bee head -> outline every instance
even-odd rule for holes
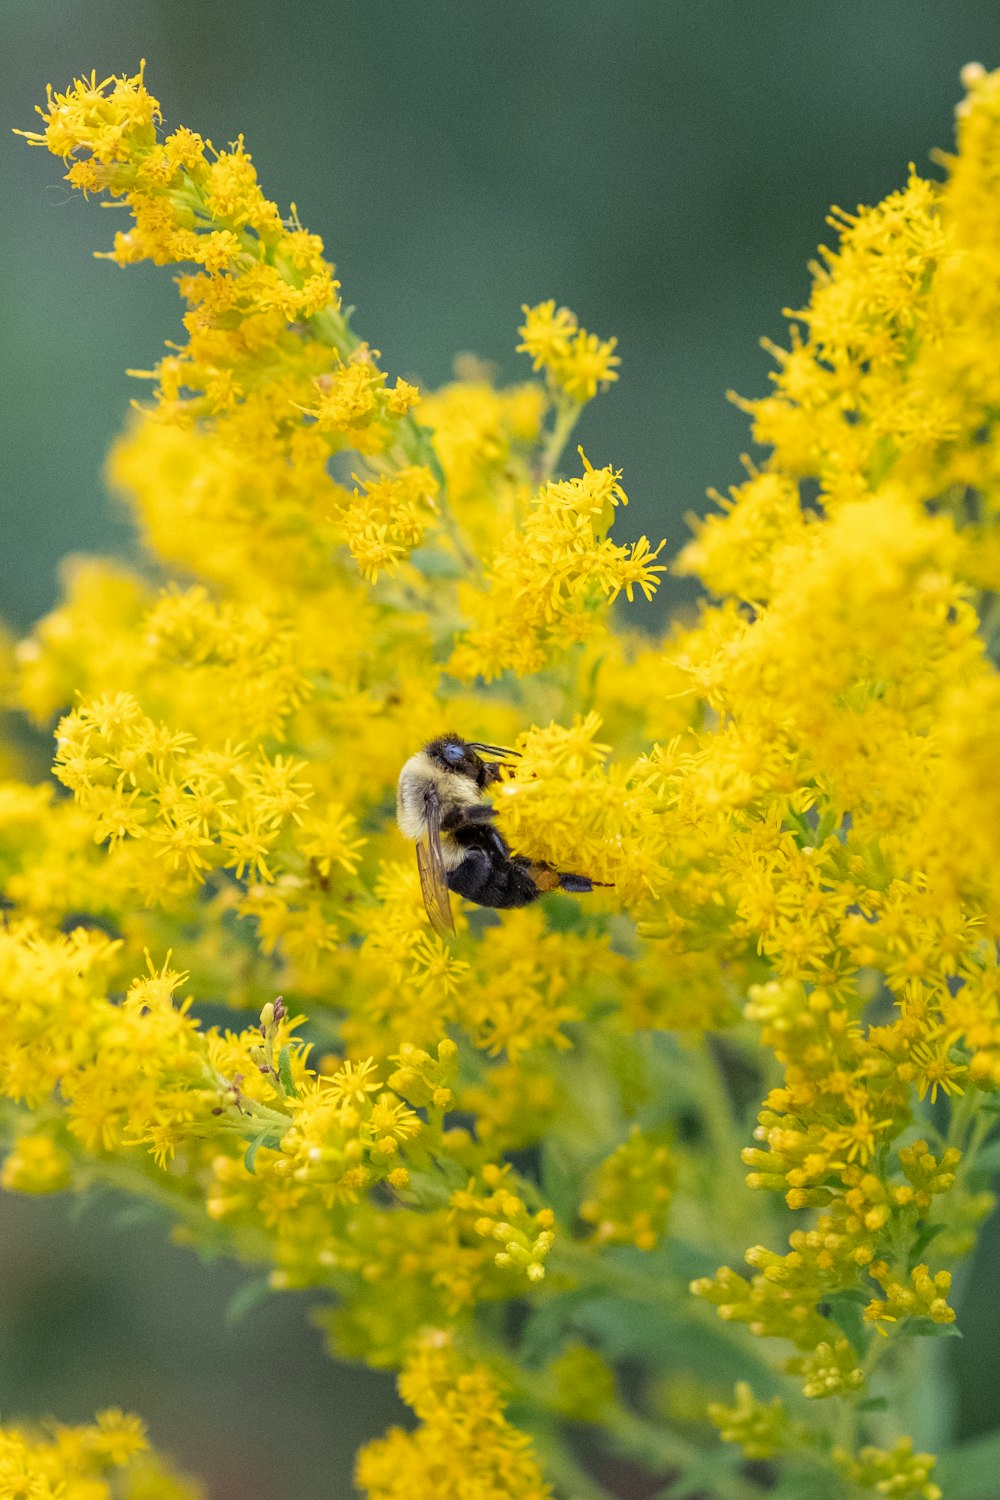
[[[468,777],[478,782],[484,764],[469,743],[457,735],[448,734],[439,737],[431,742],[425,747],[426,753],[434,763],[448,772]]]
[[[477,752],[481,751],[488,755],[503,757],[517,753],[500,747],[467,741],[455,734],[446,734],[430,742],[425,748],[425,752],[433,762],[447,772],[467,777],[483,788],[499,778],[499,766],[491,761],[484,761]]]

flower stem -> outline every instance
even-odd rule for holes
[[[549,481],[554,473],[569,438],[582,410],[582,404],[561,394],[557,399],[555,420],[547,439],[540,458],[537,473],[538,484],[543,484]]]

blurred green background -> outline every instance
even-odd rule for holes
[[[243,130],[267,192],[325,238],[361,333],[383,351],[387,368],[433,384],[448,378],[455,353],[470,350],[519,379],[529,367],[514,351],[520,303],[554,295],[591,329],[620,337],[621,381],[589,410],[580,435],[593,462],[620,465],[632,504],[624,531],[684,539],[683,514],[703,506],[706,486],[736,482],[748,440],[745,419],[723,399],[726,389],[761,393],[770,367],[757,339],[782,336],[782,307],[802,305],[828,205],[876,201],[950,139],[963,62],[1000,63],[1000,11],[995,0],[842,0],[832,7],[798,0],[501,0],[367,0],[233,0],[7,0],[0,70],[7,124],[29,127],[47,81],[61,88],[74,73],[133,71],[142,56],[169,125],[185,123],[221,144]],[[65,1202],[0,1201],[0,1412],[84,1419],[98,1406],[118,1403],[144,1413],[158,1442],[210,1479],[213,1500],[348,1496],[352,1449],[396,1414],[389,1381],[328,1363],[300,1298],[273,1299],[227,1330],[223,1309],[243,1274],[167,1246],[165,1227],[119,1218],[107,1202],[75,1217]],[[117,218],[69,194],[55,159],[3,137],[8,203],[1,227],[5,308],[2,372],[5,489],[0,551],[0,615],[22,630],[55,599],[58,560],[70,551],[131,548],[129,528],[101,490],[102,458],[136,388],[122,371],[151,364],[179,324],[170,275],[145,267],[124,271],[89,257],[109,244]],[[994,1223],[969,1277],[956,1364],[963,1434],[1000,1424],[996,1296],[1000,1241]]]

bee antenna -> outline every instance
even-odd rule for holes
[[[520,758],[520,752],[507,748],[479,742],[468,742],[470,748],[475,751],[497,756],[502,757],[506,757],[511,756],[516,758]]]

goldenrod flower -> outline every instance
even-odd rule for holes
[[[408,1363],[399,1380],[400,1393],[417,1415],[421,1424],[413,1434],[394,1427],[387,1436],[364,1447],[359,1456],[355,1479],[371,1500],[393,1500],[420,1494],[433,1494],[445,1500],[491,1500],[501,1494],[513,1500],[546,1500],[553,1492],[543,1480],[528,1438],[508,1423],[496,1382],[485,1367],[465,1366],[446,1341],[430,1335]]]
[[[652,640],[611,615],[659,587],[663,542],[611,539],[628,512],[619,468],[562,458],[581,406],[618,375],[616,350],[552,300],[524,310],[520,347],[543,377],[505,388],[468,357],[438,392],[387,376],[375,349],[353,332],[321,240],[265,196],[242,137],[221,152],[189,128],[165,132],[142,73],[51,92],[33,141],[67,160],[71,185],[121,202],[131,216],[109,256],[179,266],[184,323],[108,465],[158,572],[79,560],[66,570],[64,601],[0,662],[5,699],[56,732],[55,785],[0,781],[0,973],[6,1188],[37,1193],[104,1180],[175,1206],[187,1238],[268,1266],[273,1288],[314,1288],[333,1352],[395,1369],[421,1425],[366,1447],[357,1474],[372,1500],[414,1495],[544,1500],[543,1465],[572,1492],[579,1458],[559,1435],[560,1418],[596,1422],[658,1473],[686,1465],[688,1440],[623,1403],[607,1358],[676,1362],[694,1316],[676,1275],[697,1254],[692,1291],[719,1313],[718,1337],[777,1341],[789,1396],[763,1400],[743,1381],[730,1407],[698,1397],[727,1442],[851,1491],[938,1500],[931,1456],[882,1446],[866,1383],[891,1393],[904,1353],[952,1324],[951,1270],[993,1202],[974,1175],[1000,1084],[1000,778],[1000,626],[1000,75],[973,68],[942,182],[915,173],[876,207],[837,212],[764,400],[741,401],[768,456],[700,522],[677,564],[706,590],[696,616]],[[595,889],[496,914],[456,902],[454,938],[437,936],[391,818],[398,769],[421,744],[448,729],[513,751],[490,790],[496,826],[515,858],[590,879]],[[66,1437],[0,1432],[0,1468],[21,1495],[32,1463],[51,1488],[103,1497],[108,1466],[131,1463],[138,1429],[113,1419]],[[504,1414],[501,1376],[543,1438],[537,1454]],[[239,1030],[200,1024],[202,999],[260,1016]],[[767,1080],[752,1129],[737,1096],[751,1078]],[[151,1495],[184,1493],[158,1471]]]
[[[556,309],[554,299],[533,307],[524,306],[525,323],[519,328],[523,341],[517,348],[531,356],[534,370],[544,369],[552,382],[576,402],[583,403],[593,399],[599,387],[617,379],[617,370],[620,360],[613,352],[618,342],[613,338],[606,341],[580,328],[575,315],[565,308]]]
[[[93,1425],[72,1427],[52,1423],[45,1427],[7,1426],[0,1428],[0,1488],[5,1495],[40,1497],[71,1496],[86,1500],[109,1500],[118,1495],[150,1496],[152,1500],[200,1500],[202,1489],[174,1474],[149,1449],[141,1420],[117,1410],[98,1412]]]

